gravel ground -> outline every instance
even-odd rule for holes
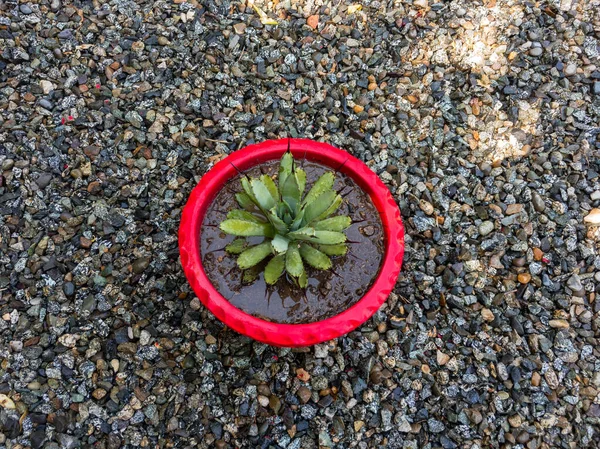
[[[598,344],[600,267],[600,136],[600,2],[596,0],[513,1],[364,1],[362,10],[351,12],[347,0],[286,0],[260,5],[279,25],[264,25],[249,4],[224,0],[127,1],[3,0],[0,11],[0,447],[13,448],[344,448],[600,448],[600,348]],[[221,326],[189,291],[179,263],[176,235],[181,210],[191,189],[213,162],[248,143],[287,135],[314,138],[342,147],[371,165],[398,198],[407,228],[405,268],[394,294],[372,320],[348,336],[307,350],[278,349],[255,343]]]

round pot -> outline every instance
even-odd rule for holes
[[[238,175],[236,168],[243,171],[267,161],[279,160],[288,147],[288,138],[251,145],[233,153],[218,163],[204,175],[192,192],[183,211],[179,232],[179,245],[181,261],[185,274],[195,293],[205,306],[222,322],[236,331],[257,340],[274,346],[297,347],[312,345],[339,337],[353,330],[370,318],[385,301],[395,284],[400,271],[404,252],[404,230],[399,209],[391,194],[375,173],[361,161],[347,153],[328,144],[305,139],[291,139],[291,150],[295,158],[304,158],[322,164],[347,175],[370,196],[371,201],[379,212],[385,235],[385,252],[378,275],[365,295],[352,306],[325,320],[303,324],[281,324],[267,321],[248,314],[232,305],[212,284],[205,273],[200,256],[201,226],[208,207],[225,183]]]

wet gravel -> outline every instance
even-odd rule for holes
[[[362,1],[362,9],[349,12],[350,2],[290,1],[257,4],[279,25],[263,25],[258,14],[246,3],[223,1],[160,2],[43,0],[31,2],[0,2],[0,447],[65,448],[175,447],[180,448],[505,448],[597,447],[600,436],[600,355],[598,347],[600,264],[600,15],[599,0],[510,1]],[[176,235],[182,207],[194,184],[217,159],[249,143],[289,135],[328,141],[363,159],[388,184],[401,207],[407,230],[405,267],[394,293],[374,318],[347,337],[308,349],[278,349],[255,343],[224,328],[201,305],[189,289],[179,264]]]

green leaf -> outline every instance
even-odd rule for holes
[[[271,237],[275,234],[272,225],[267,223],[255,223],[238,219],[227,219],[220,224],[220,229],[224,232],[228,234],[245,237],[252,236],[260,236]]]
[[[348,250],[348,247],[346,243],[341,244],[325,245],[318,245],[318,249],[322,252],[329,256],[342,256],[346,254]]]
[[[290,229],[291,231],[295,231],[299,229],[302,225],[303,220],[305,211],[303,210],[305,209],[301,209],[294,220],[291,224]]]
[[[227,219],[237,219],[257,223],[265,223],[265,220],[260,218],[253,214],[247,211],[243,210],[236,210],[238,209],[230,211],[227,215]]]
[[[287,251],[290,240],[286,238],[278,234],[277,233],[271,242],[273,249],[276,253],[283,253]]]
[[[255,208],[255,205],[251,198],[246,194],[244,193],[236,193],[235,197],[240,207],[247,210],[251,210]]]
[[[285,268],[285,256],[283,253],[272,258],[266,266],[264,274],[265,282],[271,285],[275,284],[282,274]]]
[[[306,173],[303,169],[299,168],[295,170],[296,182],[297,180],[298,188],[300,193],[300,197],[301,199],[304,192],[306,184]]]
[[[272,253],[271,242],[264,242],[243,251],[238,257],[237,262],[238,266],[242,269],[246,269],[254,266],[260,262]]]
[[[302,257],[309,265],[317,269],[321,270],[325,270],[330,269],[332,265],[331,261],[327,255],[320,251],[307,244],[302,243],[299,250]]]
[[[297,231],[291,232],[287,234],[287,237],[293,240],[298,240],[311,242],[321,244],[329,245],[343,243],[346,241],[346,237],[344,233],[340,232],[320,230],[316,230],[311,227],[306,227]]]
[[[251,179],[250,183],[254,197],[256,201],[260,208],[264,210],[269,210],[276,206],[276,201],[269,191],[269,190],[260,180],[256,179]]]
[[[303,270],[303,272],[301,274],[298,278],[298,285],[302,288],[306,288],[308,285],[308,279],[307,274],[305,270]]]
[[[303,201],[303,205],[313,202],[316,198],[333,187],[333,185],[335,178],[333,172],[326,172],[314,183],[312,187],[307,194]]]
[[[278,176],[278,180],[280,196],[283,196],[283,187],[285,184],[288,177],[292,174],[294,162],[292,154],[288,150],[282,157],[280,161],[279,171]]]
[[[276,209],[274,208],[267,212],[267,217],[273,226],[277,233],[282,234],[286,234],[288,231],[288,226],[286,222],[278,217],[276,213]]]
[[[331,231],[315,230],[315,236],[312,241],[320,244],[331,245],[343,243],[346,241],[346,235],[341,232]]]
[[[258,265],[253,267],[249,269],[243,271],[242,282],[247,284],[251,283],[258,278],[259,275],[261,270],[260,269]]]
[[[300,193],[298,183],[296,177],[291,175],[287,177],[282,189],[282,200],[286,202],[294,213],[296,212],[300,199]]]
[[[272,178],[268,175],[264,174],[260,176],[260,178],[261,182],[266,186],[269,191],[271,195],[276,201],[279,197],[279,193],[276,185]]]
[[[346,216],[336,216],[314,223],[314,228],[317,230],[340,231],[344,230],[350,226],[352,222],[350,217]]]
[[[327,210],[326,210],[314,220],[312,221],[320,221],[325,219],[334,213],[339,208],[343,201],[342,197],[339,195],[337,195],[333,202],[329,207]]]
[[[250,182],[250,178],[246,176],[242,176],[240,181],[243,189],[246,194],[251,200],[254,204],[258,205],[258,204],[255,197],[254,196]]]
[[[286,253],[286,270],[291,276],[297,277],[301,275],[304,269],[301,256],[297,245],[291,245],[288,249]]]
[[[247,241],[244,239],[235,239],[235,240],[226,246],[225,249],[228,253],[233,254],[239,254],[245,250],[247,246]]]
[[[337,194],[334,190],[329,190],[318,196],[315,200],[310,203],[306,203],[305,209],[304,220],[303,220],[305,224],[310,224],[314,219],[318,217],[326,211],[333,203],[336,198]]]

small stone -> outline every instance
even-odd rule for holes
[[[494,230],[494,226],[493,222],[489,221],[484,221],[479,225],[478,230],[480,235],[485,236],[489,234]]]
[[[491,310],[487,308],[483,308],[481,311],[481,313],[482,317],[485,321],[490,322],[494,321],[495,317],[495,316]]]
[[[581,280],[579,276],[576,274],[574,274],[567,280],[567,284],[568,288],[575,292],[579,292],[583,289],[583,285],[581,284]]]
[[[91,248],[93,241],[85,237],[81,236],[83,237],[80,237],[80,246],[85,249]]]
[[[537,57],[543,54],[543,49],[540,47],[534,47],[529,50],[529,54],[532,56]]]
[[[56,87],[53,83],[47,80],[42,80],[41,82],[40,80],[40,85],[44,94],[48,94],[53,91]]]
[[[304,382],[308,382],[310,379],[310,375],[307,371],[302,368],[298,368],[296,371],[297,378],[302,381]]]
[[[355,432],[359,432],[364,426],[365,425],[364,421],[358,420],[353,422],[355,423],[353,424]]]
[[[354,113],[359,114],[364,111],[364,107],[360,105],[356,104],[353,108]]]
[[[505,213],[507,214],[505,215],[513,215],[519,213],[523,210],[523,205],[521,204],[509,204],[506,209]]]
[[[307,21],[307,25],[314,29],[315,29],[318,27],[319,21],[319,15],[312,15],[308,17]]]
[[[247,27],[245,23],[241,22],[234,24],[233,26],[235,33],[239,35],[243,35],[245,33],[246,27]]]
[[[532,194],[532,200],[531,200],[535,210],[538,212],[543,212],[546,208],[546,206],[544,201],[542,197],[537,192],[533,191]]]
[[[75,285],[71,282],[65,282],[67,283],[63,284],[63,290],[64,294],[68,297],[72,297],[74,295],[75,291]]]
[[[423,200],[420,200],[419,202],[419,206],[423,212],[427,215],[432,215],[434,211],[434,208],[432,204],[427,201]]]
[[[539,373],[535,372],[532,375],[531,381],[531,385],[536,387],[540,385],[541,377]]]
[[[596,208],[593,208],[584,218],[584,222],[591,225],[595,226],[599,226],[600,224],[600,209]]]
[[[125,115],[125,119],[136,128],[140,128],[143,122],[143,120],[141,116],[135,111],[130,111]]]
[[[553,319],[555,320],[550,320],[549,323],[550,327],[555,328],[562,329],[566,329],[570,327],[569,323],[566,320],[562,319]]]
[[[99,388],[97,389],[95,389],[92,393],[92,395],[95,399],[99,400],[105,397],[107,393],[106,390]]]
[[[4,394],[0,394],[0,407],[1,407],[5,409],[15,409],[16,407],[15,403],[14,402],[11,398]]]
[[[257,399],[260,405],[265,408],[269,406],[269,398],[266,396],[262,395],[258,395]]]
[[[149,257],[142,257],[142,258],[135,259],[137,260],[132,264],[132,271],[137,274],[140,274],[144,272],[149,265],[151,260]]]
[[[522,423],[522,419],[520,415],[516,414],[508,418],[508,420],[511,426],[515,428],[516,428],[520,427]]]
[[[531,280],[531,274],[527,272],[522,273],[518,274],[517,278],[519,283],[524,284],[528,284]]]
[[[428,0],[414,0],[413,3],[417,7],[425,9],[428,8]]]
[[[577,65],[573,63],[566,65],[564,72],[566,76],[571,76],[576,74],[577,70]]]
[[[450,359],[450,356],[444,353],[439,350],[437,350],[436,358],[439,365],[442,366],[446,365]]]
[[[311,399],[312,394],[310,390],[306,387],[305,386],[301,386],[297,391],[297,395],[301,402],[305,404]]]
[[[79,335],[73,334],[65,334],[61,336],[60,336],[58,340],[60,344],[68,348],[74,348],[76,345],[77,341],[81,338]]]

